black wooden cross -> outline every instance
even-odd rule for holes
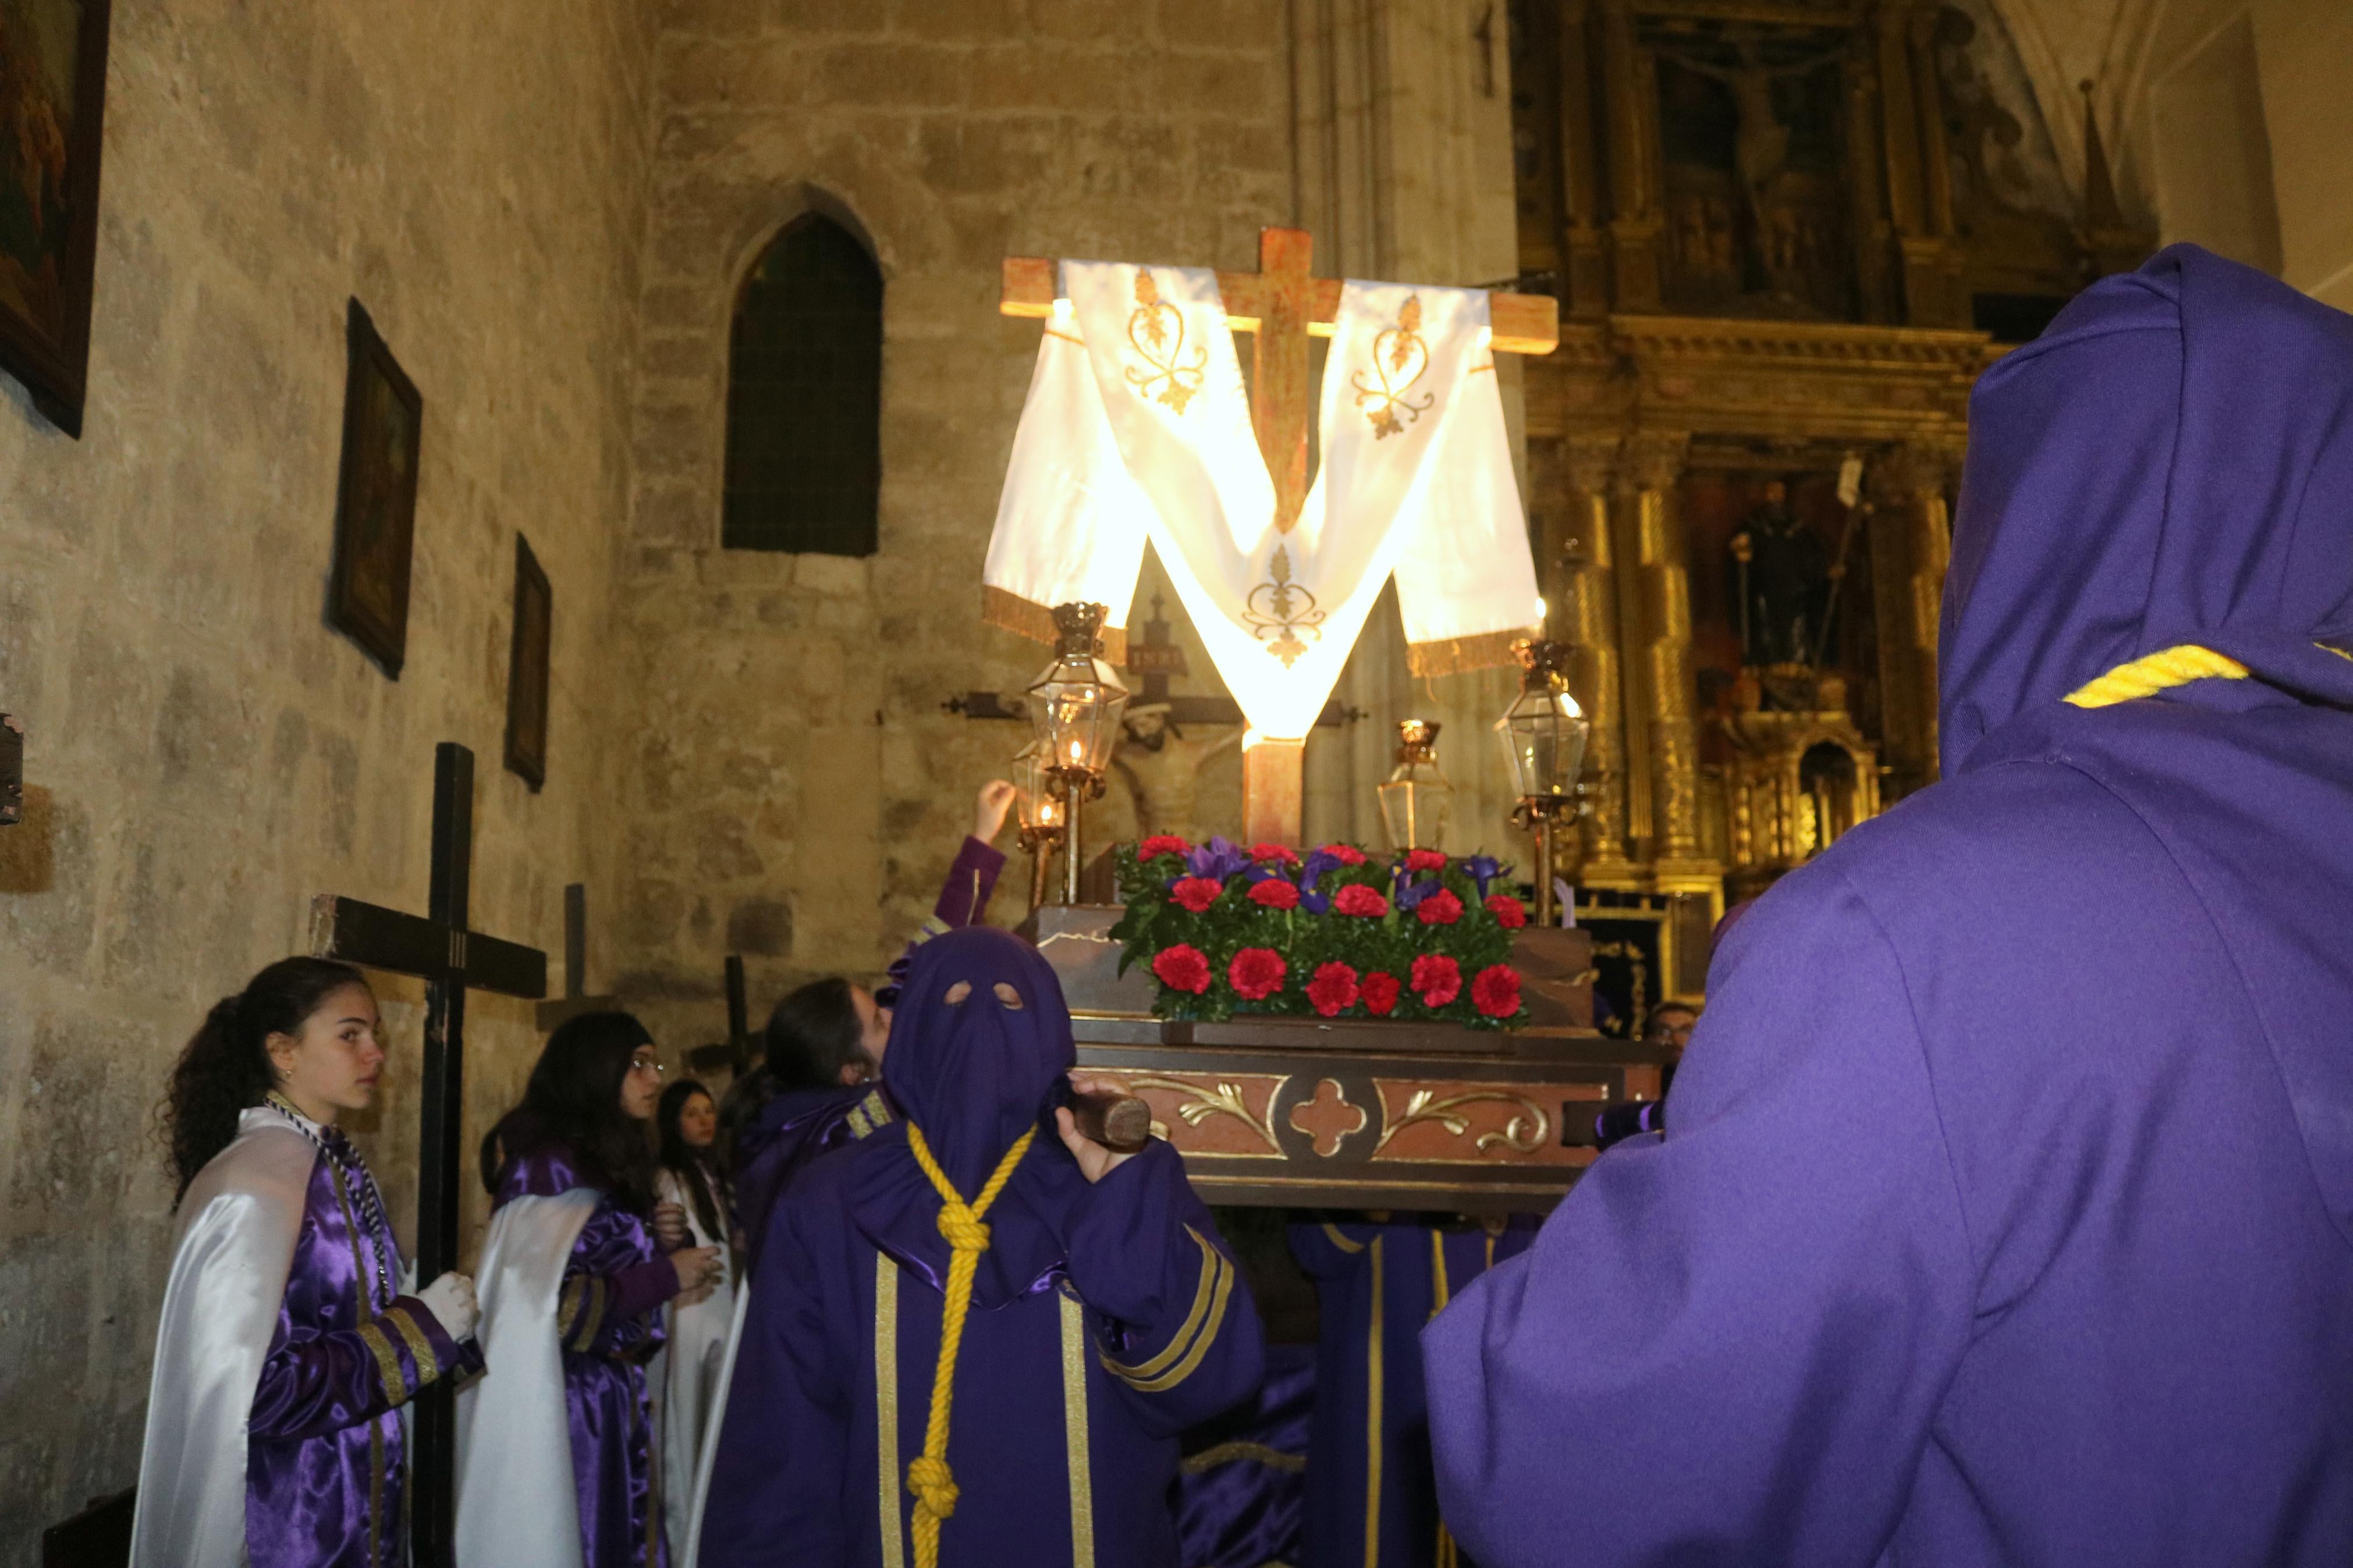
[[[565,889],[565,994],[562,998],[541,1002],[536,1011],[536,1021],[541,1031],[551,1031],[572,1017],[586,1013],[617,1010],[618,1000],[611,995],[592,996],[586,994],[586,885],[575,882]]]
[[[726,1042],[695,1047],[689,1054],[690,1067],[698,1074],[707,1074],[724,1067],[739,1079],[749,1069],[751,1039],[744,960],[737,954],[728,954],[725,960],[725,984],[730,1032]]]
[[[533,1000],[546,995],[545,953],[468,930],[472,824],[473,753],[462,745],[445,742],[437,747],[428,914],[424,918],[330,894],[318,895],[311,905],[312,954],[426,980],[427,1005],[423,1058],[417,1269],[421,1284],[457,1266],[462,1173],[463,1046],[466,993],[476,988]],[[447,1568],[453,1562],[454,1401],[448,1384],[437,1382],[416,1400],[412,1532],[417,1568]]]

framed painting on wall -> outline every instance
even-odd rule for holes
[[[330,624],[352,637],[396,681],[405,660],[422,410],[420,393],[400,366],[355,298],[348,311],[346,399],[336,519],[336,547],[328,612]]]
[[[523,536],[517,534],[516,573],[504,764],[538,791],[544,784],[547,746],[553,588]]]
[[[0,153],[5,153],[6,173],[0,175],[0,367],[24,384],[42,416],[77,439],[82,429],[90,326],[111,0],[0,0]]]

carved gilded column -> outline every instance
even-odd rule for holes
[[[1695,686],[1691,659],[1692,627],[1688,571],[1674,497],[1690,439],[1687,433],[1643,432],[1627,439],[1621,468],[1621,533],[1631,532],[1630,565],[1639,581],[1640,621],[1624,637],[1628,657],[1640,661],[1648,729],[1650,823],[1656,870],[1681,874],[1701,859]]]
[[[1561,590],[1555,599],[1557,635],[1576,647],[1571,667],[1573,692],[1585,706],[1591,727],[1587,766],[1596,782],[1580,830],[1584,845],[1582,885],[1630,889],[1638,886],[1637,871],[1627,857],[1627,712],[1626,672],[1619,614],[1619,559],[1612,535],[1610,508],[1620,438],[1610,436],[1571,436],[1564,444],[1568,510],[1563,522]]]
[[[1567,212],[1563,240],[1567,271],[1564,294],[1566,313],[1574,319],[1599,320],[1609,311],[1608,265],[1600,226],[1602,208],[1599,155],[1597,144],[1591,19],[1587,0],[1565,0],[1559,21],[1559,107],[1563,189]]]
[[[1915,10],[1912,0],[1883,0],[1872,16],[1877,35],[1883,132],[1890,212],[1896,237],[1896,258],[1904,281],[1904,321],[1914,325],[1943,325],[1947,288],[1942,266],[1944,246],[1930,231],[1920,129],[1920,100],[1915,85],[1910,38]]]
[[[1645,91],[1645,74],[1654,79],[1648,57],[1635,38],[1631,0],[1601,0],[1602,78],[1607,96],[1607,135],[1610,184],[1612,258],[1617,310],[1647,312],[1660,309],[1661,282],[1658,244],[1662,226],[1653,192],[1659,177],[1654,114],[1649,108],[1651,94]]]
[[[1924,782],[1934,782],[1939,770],[1939,676],[1937,659],[1943,588],[1949,563],[1951,531],[1948,500],[1957,477],[1962,452],[1961,443],[1924,441],[1907,445],[1903,454],[1911,470],[1913,502],[1911,510],[1912,551],[1909,564],[1911,626],[1920,702]]]
[[[1923,6],[1913,13],[1909,26],[1915,109],[1923,177],[1923,222],[1927,233],[1936,242],[1936,295],[1926,320],[1944,326],[1968,326],[1970,317],[1955,223],[1947,132],[1935,47],[1938,16],[1934,8]]]
[[[1854,192],[1854,247],[1862,319],[1882,324],[1897,320],[1891,277],[1892,234],[1884,208],[1884,184],[1877,114],[1879,92],[1873,51],[1864,34],[1857,31],[1843,64],[1848,106],[1848,140],[1850,172]]]
[[[1905,444],[1874,463],[1870,521],[1882,713],[1883,751],[1891,770],[1890,801],[1934,781],[1937,771],[1937,645],[1942,589],[1949,555],[1949,521],[1947,494],[1958,460],[1957,444],[1928,440]]]

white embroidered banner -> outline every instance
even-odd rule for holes
[[[1274,490],[1250,426],[1247,395],[1213,271],[1064,261],[1061,301],[1050,321],[1017,439],[984,575],[987,618],[1030,636],[1049,636],[1050,605],[1080,599],[1106,604],[1110,626],[1123,626],[1145,539],[1152,541],[1219,669],[1252,727],[1270,737],[1304,737],[1329,694],[1383,583],[1395,572],[1408,638],[1421,667],[1451,670],[1505,660],[1510,640],[1536,618],[1536,584],[1493,379],[1485,292],[1350,281],[1344,286],[1318,409],[1324,464],[1293,528],[1276,527]]]

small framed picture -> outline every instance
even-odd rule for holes
[[[24,384],[42,416],[77,439],[82,431],[90,342],[111,0],[0,0],[0,148],[12,176],[0,181],[0,367]]]
[[[518,534],[504,764],[538,791],[544,784],[548,730],[552,591],[549,580],[524,538]]]
[[[422,413],[421,396],[355,298],[348,304],[346,400],[336,520],[336,549],[328,614],[330,623],[353,638],[396,681],[405,662]]]

